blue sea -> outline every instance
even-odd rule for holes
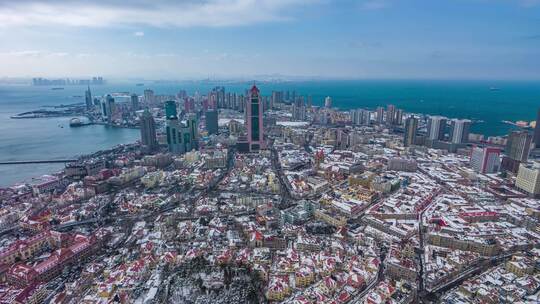
[[[513,127],[501,121],[534,120],[540,104],[540,82],[498,81],[438,81],[406,80],[354,80],[346,81],[261,82],[257,83],[263,95],[270,95],[273,90],[294,91],[298,94],[312,95],[314,105],[321,105],[326,96],[332,96],[334,106],[344,109],[359,108],[374,108],[381,105],[393,104],[409,112],[443,115],[452,118],[466,118],[481,122],[473,124],[472,132],[488,135],[505,135]],[[23,112],[37,109],[46,105],[55,105],[82,102],[86,86],[66,86],[64,90],[51,90],[51,87],[36,87],[28,85],[0,85],[0,161],[69,158],[137,140],[139,136],[138,130],[113,128],[97,125],[78,128],[69,128],[68,124],[69,118],[29,119],[9,119],[10,116]],[[127,92],[141,94],[145,88],[153,89],[156,94],[166,94],[173,95],[182,89],[191,94],[197,91],[204,94],[217,85],[223,85],[228,92],[244,93],[254,82],[222,82],[200,82],[147,83],[143,86],[137,86],[133,83],[115,83],[92,87],[92,93],[97,96],[115,92]],[[0,166],[0,186],[6,186],[62,169],[62,164],[36,165]],[[492,86],[499,90],[491,90]]]

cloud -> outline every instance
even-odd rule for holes
[[[4,53],[0,53],[0,55],[4,56],[19,57],[35,58],[54,57],[65,57],[69,55],[69,53],[65,52],[54,52],[38,50],[23,50],[21,51],[12,51]]]
[[[284,21],[291,19],[290,14],[291,9],[319,2],[322,0],[189,0],[179,1],[167,0],[163,1],[141,0],[130,1],[128,6],[124,1],[114,0],[110,1],[100,0],[91,1],[77,0],[73,1],[63,0],[38,1],[34,0],[20,0],[11,2],[0,1],[0,27],[21,26],[52,26],[56,25],[65,26],[98,27],[133,25],[147,25],[155,27],[216,27],[249,25],[254,23]]]
[[[367,0],[365,1],[361,1],[360,4],[360,8],[366,10],[378,10],[387,8],[391,6],[391,4],[389,1],[385,0]]]
[[[43,55],[44,54],[42,51],[34,50],[25,50],[23,51],[13,51],[6,53],[2,53],[5,55],[19,57],[39,57]]]
[[[136,33],[135,31],[133,35],[139,37],[141,37],[145,35],[145,33],[141,31],[137,31]]]

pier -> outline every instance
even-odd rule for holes
[[[76,159],[59,159],[57,160],[37,160],[17,161],[0,161],[0,165],[11,165],[30,164],[37,164],[56,163],[64,163],[75,162],[78,160]]]

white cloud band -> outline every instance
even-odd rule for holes
[[[117,3],[95,1],[91,2],[75,1],[22,1],[10,3],[0,3],[0,27],[21,26],[41,26],[56,25],[69,26],[100,27],[130,25],[147,25],[157,27],[182,27],[203,26],[207,27],[238,26],[263,22],[281,21],[289,19],[288,10],[298,6],[318,2],[317,0],[214,0],[192,1],[135,1],[129,5],[121,5]]]

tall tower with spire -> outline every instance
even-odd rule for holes
[[[263,113],[263,108],[262,106],[260,92],[256,85],[252,85],[254,86],[249,90],[248,95],[249,93],[248,99],[246,103],[246,115],[247,131],[249,147],[249,152],[255,152],[263,148],[264,148],[264,136]]]

